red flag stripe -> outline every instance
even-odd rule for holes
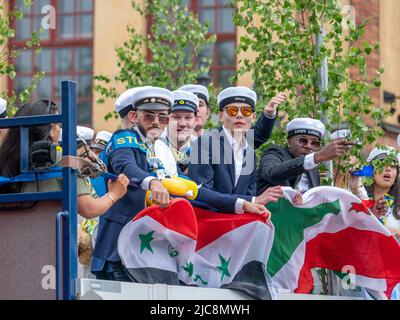
[[[305,260],[299,275],[298,288],[294,291],[297,293],[309,293],[313,287],[313,279],[311,273],[311,269],[317,267],[341,272],[343,266],[354,266],[356,274],[372,278],[381,279],[386,279],[387,283],[387,289],[386,294],[390,298],[391,293],[396,284],[400,282],[400,255],[398,254],[400,247],[394,237],[371,231],[360,230],[353,228],[348,228],[336,233],[322,233],[306,243]]]
[[[265,223],[265,216],[262,216],[248,213],[244,214],[228,214],[209,211],[195,207],[194,209],[186,199],[176,198],[171,201],[169,207],[162,209],[158,206],[154,205],[141,211],[133,220],[138,220],[146,216],[151,217],[164,226],[169,229],[189,237],[197,241],[196,251],[201,249],[230,231],[249,223],[257,221]]]
[[[223,235],[237,228],[249,223],[258,221],[259,222],[266,223],[265,216],[261,216],[254,214],[249,213],[243,214],[230,214],[218,213],[209,211],[195,207],[194,209],[195,211],[198,223],[198,233],[199,235],[197,241],[196,252],[222,236]]]
[[[168,207],[163,209],[156,205],[151,206],[143,210],[137,214],[133,220],[134,221],[138,220],[146,216],[148,216],[152,218],[167,228],[174,231],[196,240],[198,236],[197,220],[192,205],[185,199],[174,198]]]

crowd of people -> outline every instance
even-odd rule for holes
[[[211,114],[209,89],[201,85],[188,84],[172,92],[165,88],[148,86],[129,89],[120,95],[115,103],[115,110],[120,116],[120,129],[113,133],[100,130],[96,135],[92,129],[78,126],[77,131],[78,156],[87,155],[89,146],[91,155],[99,158],[117,179],[78,177],[78,212],[83,217],[80,221],[80,241],[92,250],[89,255],[81,253],[81,262],[90,266],[91,273],[99,279],[125,281],[133,281],[122,265],[117,249],[118,238],[122,229],[136,214],[144,209],[146,192],[150,190],[152,202],[161,207],[167,207],[172,197],[161,181],[166,176],[177,174],[193,181],[200,186],[195,204],[224,213],[241,213],[265,214],[269,220],[271,215],[266,206],[269,202],[276,201],[283,195],[282,186],[288,186],[298,191],[293,203],[302,203],[302,195],[310,189],[321,185],[320,164],[329,161],[335,161],[348,153],[355,143],[349,140],[349,130],[335,132],[326,140],[326,128],[320,120],[308,118],[296,118],[286,124],[287,145],[269,145],[263,152],[257,165],[256,150],[269,140],[277,118],[279,105],[286,101],[285,93],[280,93],[268,102],[260,113],[256,112],[257,94],[248,87],[232,87],[222,90],[217,97],[221,126],[208,131],[204,129]],[[362,177],[353,173],[359,169],[357,159],[349,158],[354,168],[345,174],[337,172],[335,182],[337,187],[345,188],[363,200],[370,200],[372,211],[393,234],[400,237],[399,158],[396,150],[375,148],[370,154],[367,161],[375,168],[380,160],[392,159],[384,168],[373,172],[373,182],[371,186],[364,186]],[[0,177],[14,177],[20,175],[19,160],[19,129],[0,129]],[[62,190],[62,180],[57,178],[38,182],[11,183],[0,187],[0,193],[6,193]],[[61,127],[57,124],[29,128],[30,145],[36,141],[48,141],[62,146]],[[18,117],[58,113],[56,105],[49,100],[41,99],[20,107],[14,116]],[[173,170],[160,159],[156,146],[161,143],[167,146],[175,161]],[[0,117],[6,117],[6,100],[0,100]]]

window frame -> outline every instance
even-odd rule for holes
[[[50,77],[51,80],[50,97],[43,97],[52,99],[55,101],[60,101],[60,96],[55,94],[57,93],[56,85],[60,86],[62,84],[55,84],[58,77],[68,76],[78,81],[80,75],[90,75],[92,78],[92,89],[89,96],[77,96],[77,103],[88,103],[91,105],[90,110],[90,118],[88,123],[81,123],[84,125],[90,125],[93,121],[93,78],[94,46],[94,22],[95,0],[93,0],[93,6],[92,11],[78,11],[78,2],[74,0],[74,7],[73,11],[66,13],[59,12],[58,7],[58,1],[65,1],[63,0],[49,0],[49,4],[55,8],[56,12],[56,29],[48,29],[49,37],[40,41],[40,49],[51,49],[51,72],[46,72],[46,77]],[[92,15],[92,33],[91,37],[75,37],[78,33],[79,23],[79,18],[74,19],[74,37],[64,39],[57,35],[60,18],[63,16],[72,16],[77,17],[90,14]],[[71,63],[74,68],[67,72],[57,71],[57,66],[55,54],[55,50],[64,48],[74,50]],[[88,48],[92,50],[91,56],[92,62],[92,67],[90,72],[87,70],[82,71],[77,69],[77,53],[79,48]],[[38,71],[37,56],[31,48],[27,50],[32,50],[31,55],[31,63],[32,69],[28,72],[18,72],[19,77],[31,77]],[[35,4],[33,2],[29,13],[24,13],[24,19],[30,19],[30,27],[29,34],[34,31],[35,17],[44,17],[45,14],[33,12]],[[26,42],[30,39],[18,40],[15,38],[11,39],[8,46],[14,49],[26,49]],[[14,80],[8,78],[7,83],[7,87],[9,91],[13,91],[15,87]],[[10,11],[17,5],[17,0],[10,0]],[[14,18],[10,23],[12,27],[15,31],[16,21]],[[34,92],[33,97],[36,97]]]
[[[235,50],[237,46],[237,28],[233,23],[234,32],[219,32],[220,19],[217,13],[214,23],[216,21],[215,29],[215,33],[208,33],[207,36],[216,35],[216,42],[212,46],[212,63],[210,69],[209,74],[214,85],[218,87],[220,84],[219,72],[224,70],[236,72],[237,68],[237,55],[234,49],[233,56],[233,65],[218,65],[218,53],[217,44],[221,43],[226,41],[233,42]],[[215,12],[218,13],[220,9],[225,7],[229,8],[229,5],[218,4],[202,6],[199,4],[199,0],[188,0],[188,9],[194,13],[195,15],[199,17],[200,10],[205,9],[215,9]],[[146,20],[147,22],[146,35],[151,35],[151,32],[150,32],[153,20],[149,15]],[[151,61],[152,56],[150,51],[147,49],[147,57],[148,61]],[[193,65],[196,66],[196,57],[193,57]],[[215,0],[216,3],[223,0]]]

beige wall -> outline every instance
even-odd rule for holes
[[[245,52],[240,52],[240,54],[237,54],[236,61],[237,65],[237,69],[239,69],[242,61],[246,58],[250,60],[250,61],[254,61],[255,57],[256,57],[254,53],[249,48],[248,51],[244,53]],[[253,83],[252,77],[251,73],[246,73],[238,78],[238,85],[243,86],[252,87]],[[240,41],[241,37],[245,35],[245,31],[244,28],[237,28],[237,35],[236,39],[238,45]]]
[[[7,89],[8,84],[7,77],[3,75],[4,76],[0,76],[0,90],[2,96],[3,94]],[[2,1],[2,4],[4,8],[4,12],[0,12],[1,15],[3,15],[5,11],[6,13],[8,9],[8,1]]]
[[[126,29],[128,25],[132,25],[139,31],[145,32],[146,20],[141,16],[132,8],[129,0],[96,0],[94,11],[94,60],[93,71],[94,75],[105,75],[112,78],[118,74],[117,59],[115,48],[118,45],[122,45],[127,38],[127,33]],[[95,102],[101,97],[95,90],[93,93],[93,127],[96,131],[105,130],[114,131],[119,126],[119,120],[111,119],[105,122],[104,116],[109,112],[114,110],[114,99],[109,99],[103,104],[99,105]],[[126,89],[122,86],[118,86],[117,90],[119,94]]]
[[[383,105],[383,90],[391,92],[399,96],[400,94],[400,44],[399,40],[400,28],[400,20],[398,16],[400,13],[400,0],[385,0],[380,2],[380,24],[381,60],[381,65],[385,68],[385,72],[382,76],[382,89],[381,99]],[[400,99],[397,102],[395,114],[386,121],[389,123],[395,125],[399,128],[400,124],[397,119],[400,114]]]

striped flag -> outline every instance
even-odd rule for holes
[[[354,270],[355,285],[378,292],[385,293],[389,299],[393,289],[400,281],[400,246],[391,234],[359,199],[352,194],[342,189],[331,187],[318,187],[310,190],[303,195],[304,204],[296,207],[291,204],[290,198],[294,196],[294,191],[286,189],[284,199],[268,206],[272,213],[272,219],[275,229],[275,236],[274,241],[267,265],[267,272],[272,278],[275,287],[298,293],[310,293],[313,288],[312,268],[323,268],[339,272],[343,270]]]
[[[269,279],[265,271],[265,263],[273,241],[273,228],[265,223],[265,217],[249,214],[238,215],[217,213],[195,208],[185,199],[174,199],[168,208],[162,210],[157,206],[152,206],[144,210],[135,217],[133,221],[127,224],[121,232],[118,243],[118,250],[123,264],[130,274],[132,280],[143,283],[163,283],[175,285],[181,284],[204,287],[237,289],[256,299],[271,299],[273,294],[269,290]]]
[[[346,270],[354,270],[355,285],[390,298],[393,290],[400,281],[400,246],[390,233],[358,198],[344,190],[332,187],[319,187],[310,190],[303,195],[303,204],[295,207],[291,201],[295,194],[294,189],[284,187],[284,196],[276,203],[272,203],[267,206],[272,213],[272,225],[267,225],[264,217],[251,214],[226,214],[211,212],[192,207],[186,199],[174,199],[169,207],[163,210],[154,205],[142,211],[121,232],[118,243],[118,250],[123,264],[128,271],[133,281],[144,283],[153,283],[180,284],[205,287],[238,289],[254,298],[267,299],[275,298],[280,289],[296,293],[310,293],[313,288],[312,268],[323,268],[339,272]]]

